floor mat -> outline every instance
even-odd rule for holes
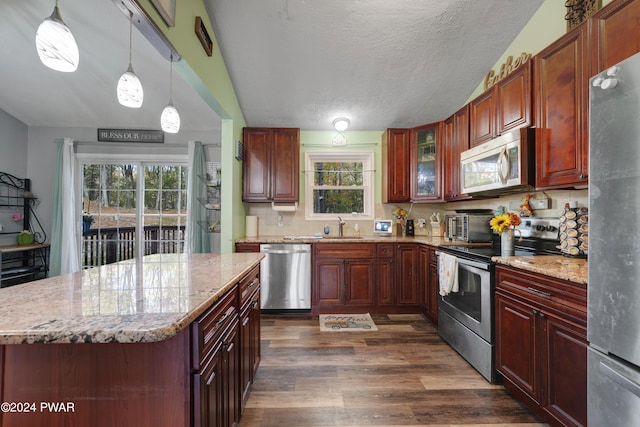
[[[320,325],[320,331],[326,331],[336,332],[343,331],[376,331],[378,330],[369,313],[364,314],[327,314],[319,315]]]

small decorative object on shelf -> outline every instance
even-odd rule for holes
[[[404,227],[405,221],[409,216],[413,205],[412,205],[408,212],[405,209],[398,207],[394,209],[391,213],[393,217],[397,219],[396,226],[396,236],[404,236]]]
[[[23,217],[22,213],[18,212],[15,213],[11,216],[13,217],[11,217],[14,222],[18,222],[22,220],[23,218]]]
[[[516,226],[521,224],[521,218],[515,213],[511,212],[507,212],[502,214],[497,215],[490,220],[490,225],[493,230],[501,236],[501,256],[514,256],[514,249],[515,231],[520,231],[515,229]]]
[[[27,230],[23,230],[17,235],[16,240],[19,245],[25,245],[32,244],[34,239],[34,238],[33,234],[29,231]]]

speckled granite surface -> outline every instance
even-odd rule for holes
[[[558,255],[546,255],[544,256],[522,257],[523,256],[503,257],[493,257],[492,260],[499,264],[503,264],[528,271],[543,274],[552,277],[567,280],[578,283],[586,284],[588,276],[587,263],[586,259],[571,258]]]
[[[140,260],[131,260],[79,272],[0,289],[0,344],[89,342],[96,343],[123,342],[152,342],[170,338],[186,327],[217,300],[264,257],[258,253],[240,254],[160,254],[147,256]]]
[[[452,244],[455,242],[449,242],[442,237],[419,236],[411,237],[400,237],[393,235],[384,237],[378,236],[365,236],[357,237],[347,236],[340,238],[336,237],[322,238],[302,238],[296,237],[296,239],[287,238],[287,236],[261,236],[254,238],[247,238],[237,239],[236,243],[325,243],[337,243],[341,242],[348,243],[366,243],[413,242],[427,244],[432,246],[436,246],[446,244]],[[460,244],[458,241],[456,244]]]

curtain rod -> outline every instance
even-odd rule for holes
[[[142,147],[151,147],[158,148],[162,147],[173,148],[178,148],[182,147],[187,148],[187,145],[183,144],[175,144],[153,143],[122,142],[109,142],[91,141],[87,141],[73,140],[74,144],[83,145],[110,146]],[[207,147],[221,147],[221,143],[202,143],[202,146]],[[53,142],[56,143],[58,138]]]

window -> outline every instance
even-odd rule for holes
[[[306,152],[305,157],[305,205],[306,219],[335,219],[339,216],[356,215],[365,219],[373,219],[374,205],[373,176],[373,152],[334,153],[314,152]]]
[[[185,165],[177,164],[131,162],[121,163],[91,163],[83,164],[82,189],[83,213],[83,228],[81,250],[81,263],[83,268],[102,265],[155,253],[182,253],[184,246],[184,233],[186,218],[186,193],[187,169]],[[90,224],[84,225],[85,219]]]

